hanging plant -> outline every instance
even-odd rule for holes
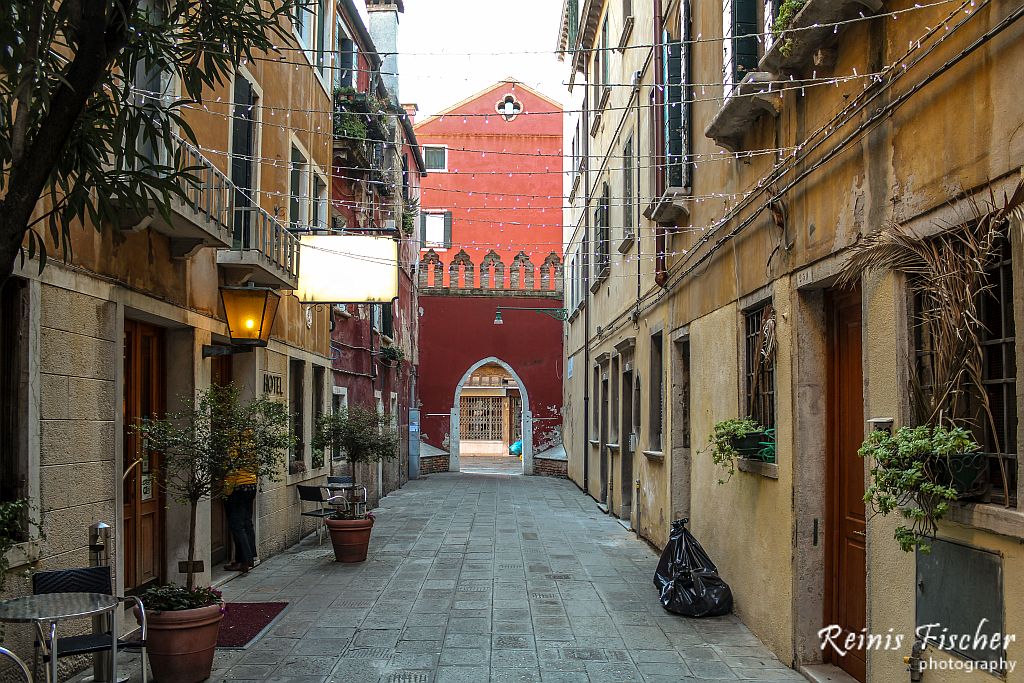
[[[793,20],[805,4],[806,0],[785,0],[780,7],[777,15],[772,25],[772,34],[776,40],[782,40],[780,47],[780,51],[783,55],[788,57],[792,51],[794,43],[792,37],[784,37],[784,33],[790,26]]]
[[[715,423],[712,434],[708,438],[708,445],[705,451],[709,452],[713,463],[724,470],[724,478],[717,479],[719,484],[726,484],[735,473],[736,458],[745,458],[767,462],[775,462],[775,434],[773,429],[766,429],[751,418],[732,418]]]
[[[386,365],[389,367],[397,367],[405,358],[405,353],[400,347],[393,345],[391,346],[386,346],[381,348],[378,354],[379,359]]]
[[[361,115],[352,112],[339,110],[335,112],[333,118],[334,134],[336,138],[349,139],[357,142],[366,139],[367,135],[367,126]]]

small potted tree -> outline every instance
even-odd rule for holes
[[[398,435],[391,426],[389,416],[356,405],[340,411],[322,415],[317,421],[313,448],[325,451],[336,448],[350,464],[353,483],[356,484],[356,466],[361,463],[374,463],[395,458],[398,450]],[[337,562],[360,562],[366,559],[370,536],[374,520],[372,514],[356,514],[355,504],[350,500],[347,504],[337,505],[335,514],[324,521],[329,530]]]
[[[214,387],[198,393],[193,407],[161,418],[145,419],[132,427],[143,436],[149,449],[161,455],[156,481],[173,500],[189,507],[189,523],[187,566],[185,586],[174,584],[152,588],[142,595],[148,618],[147,648],[155,680],[189,683],[207,680],[212,669],[213,656],[224,608],[219,590],[195,586],[195,573],[202,570],[201,563],[195,561],[197,508],[200,501],[224,496],[224,476],[233,471],[247,471],[259,478],[277,479],[282,466],[283,455],[292,442],[287,411],[284,405],[263,396],[242,404],[236,387]]]

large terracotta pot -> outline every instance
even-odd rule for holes
[[[351,563],[365,561],[372,528],[374,520],[370,518],[351,520],[328,519],[324,520],[328,528],[337,562]]]
[[[147,639],[147,650],[154,680],[160,683],[198,683],[210,677],[220,624],[223,617],[220,604],[200,608],[177,611],[147,611],[148,630]]]

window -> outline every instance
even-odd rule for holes
[[[673,343],[674,358],[672,363],[673,383],[671,394],[673,398],[672,413],[672,440],[673,448],[690,448],[691,437],[690,420],[690,350],[688,338]]]
[[[664,167],[658,171],[664,175],[664,187],[679,188],[688,188],[691,182],[689,157],[690,149],[690,89],[687,83],[689,79],[689,2],[683,2],[678,16],[673,16],[667,24],[671,29],[663,33],[662,48],[662,62],[664,71],[661,75],[661,81],[664,85],[663,110],[661,117]]]
[[[610,390],[611,394],[610,399],[609,428],[609,443],[615,444],[619,444],[620,387],[619,374],[620,358],[617,356],[611,360],[610,381]]]
[[[983,347],[982,366],[982,379],[992,415],[991,423],[977,400],[968,398],[966,411],[973,426],[974,438],[980,444],[987,459],[987,481],[983,495],[987,499],[1000,504],[1016,506],[1017,470],[1017,428],[1018,420],[1016,380],[1015,320],[1013,313],[1013,285],[1012,260],[1009,241],[1003,238],[999,260],[986,271],[989,288],[978,301],[977,310],[983,328],[980,335]],[[915,288],[914,303],[914,335],[917,369],[922,390],[930,395],[933,383],[933,350],[925,328],[920,322],[922,308],[927,305],[922,290]],[[924,419],[926,415],[918,415],[918,419]]]
[[[295,16],[293,24],[294,31],[310,63],[320,65],[326,36],[326,28],[324,19],[327,15],[324,5],[324,0],[304,0],[295,6]]]
[[[335,50],[338,55],[338,62],[335,71],[335,87],[342,88],[355,88],[357,84],[358,47],[349,35],[340,17],[335,29]]]
[[[650,361],[649,410],[649,438],[648,449],[652,451],[661,451],[663,447],[664,399],[664,374],[663,335],[660,331],[651,336]]]
[[[420,214],[421,240],[421,248],[450,248],[452,243],[452,211],[444,212],[425,212]]]
[[[756,71],[759,55],[757,4],[755,0],[725,0],[723,7],[723,25],[725,29],[723,73],[723,82],[727,85],[725,95],[730,95],[735,84],[739,83],[748,72]]]
[[[745,380],[745,404],[747,415],[767,430],[775,428],[775,313],[770,301],[744,312]]]
[[[11,278],[0,290],[0,432],[5,436],[0,442],[0,502],[8,502],[28,497],[28,460],[27,415],[25,411],[28,404],[28,285],[23,279]]]
[[[321,77],[326,77],[327,67],[327,21],[328,15],[326,8],[325,0],[317,0],[316,5],[316,58],[315,63],[319,72]]]
[[[348,405],[348,398],[347,387],[338,387],[333,387],[332,402],[332,411],[337,414],[347,411]],[[333,445],[331,454],[332,460],[339,461],[342,457],[342,453],[339,445]]]
[[[292,229],[301,229],[305,227],[308,221],[308,180],[309,166],[307,158],[294,144],[291,149],[289,205],[289,221]]]
[[[597,207],[595,208],[594,217],[595,236],[597,241],[596,247],[595,270],[595,280],[599,280],[607,275],[606,271],[609,267],[609,248],[610,236],[609,232],[610,192],[608,183],[604,183]]]
[[[600,412],[599,389],[601,385],[601,380],[600,367],[595,365],[593,369],[593,379],[591,403],[592,415],[592,426],[591,439],[595,440],[599,439],[600,419]]]
[[[511,93],[505,95],[502,99],[497,102],[495,109],[502,116],[505,121],[513,121],[523,110],[523,104]]]
[[[289,409],[291,413],[291,434],[294,440],[294,444],[289,456],[289,473],[293,474],[305,471],[306,469],[304,457],[305,445],[304,382],[305,363],[301,360],[291,359],[289,363]]]
[[[441,146],[423,146],[424,160],[427,171],[442,172],[447,172],[447,147]]]
[[[607,18],[602,25],[599,42],[594,51],[592,76],[593,84],[593,100],[591,107],[598,115],[603,110],[609,90],[608,85],[610,81],[610,58],[608,34],[609,30]]]
[[[380,325],[377,330],[385,336],[393,339],[395,337],[394,324],[393,302],[379,304],[380,314]]]
[[[234,112],[231,125],[231,153],[229,167],[229,175],[234,187],[234,201],[238,217],[234,222],[234,237],[235,247],[249,248],[254,240],[248,229],[252,220],[251,212],[247,209],[256,205],[256,196],[258,179],[256,159],[259,152],[257,124],[257,117],[259,110],[259,98],[253,84],[240,72],[236,72],[233,87]]]
[[[311,227],[317,230],[327,230],[330,224],[329,217],[329,208],[327,190],[327,182],[318,174],[313,174],[312,208]]]
[[[313,373],[312,414],[312,424],[316,425],[324,413],[324,399],[326,371],[323,366],[313,366]],[[314,460],[312,464],[315,469],[323,466],[324,463],[322,451],[318,456],[314,455]]]
[[[623,229],[622,240],[631,240],[635,237],[634,233],[633,214],[635,199],[634,195],[633,140],[631,136],[627,140],[623,149],[622,160],[622,223]]]

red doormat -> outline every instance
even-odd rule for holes
[[[221,623],[217,643],[217,648],[227,648],[240,649],[244,648],[254,639],[259,636],[273,624],[287,606],[288,602],[262,602],[250,603],[236,602],[225,604],[225,613]]]

